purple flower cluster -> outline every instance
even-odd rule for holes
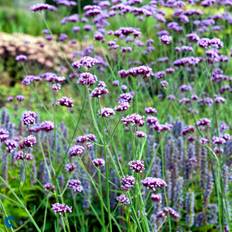
[[[90,73],[84,72],[86,73],[81,73],[79,77],[78,82],[79,84],[88,86],[92,85],[97,81],[97,77],[94,75]]]
[[[31,7],[31,11],[35,12],[39,11],[43,11],[45,10],[50,11],[54,11],[58,9],[56,7],[49,4],[43,3],[39,3],[37,4],[36,4]]]
[[[88,69],[91,68],[96,65],[100,63],[99,62],[98,59],[93,58],[88,56],[84,56],[86,57],[82,57],[79,61],[74,62],[72,65],[74,68],[81,69],[79,68],[83,67]]]
[[[132,114],[122,118],[122,120],[121,120],[124,125],[126,126],[133,125],[131,126],[135,125],[140,127],[144,125],[144,117],[138,114],[134,114],[136,113]]]
[[[135,77],[139,76],[143,76],[145,78],[150,77],[152,74],[152,69],[150,67],[143,65],[144,66],[133,67],[128,70],[120,70],[118,73],[121,78],[126,78],[130,76]]]
[[[82,192],[83,190],[83,186],[82,186],[80,181],[76,179],[70,179],[68,182],[67,187],[68,185],[68,189],[69,188],[75,192]]]
[[[69,156],[71,157],[80,156],[84,153],[85,149],[83,146],[79,145],[75,145],[69,149]]]
[[[135,183],[135,178],[132,176],[126,176],[122,178],[121,181],[121,186],[122,190],[128,191],[129,190],[134,187]]]
[[[60,105],[63,106],[64,106],[68,108],[72,108],[73,106],[73,100],[70,98],[65,96],[61,98],[56,102]]]
[[[67,206],[69,205],[59,203],[56,203],[52,204],[52,209],[56,215],[57,213],[61,215],[65,213],[71,213],[72,211],[72,207]]]
[[[31,111],[28,111],[24,113],[22,117],[22,122],[23,120],[24,125],[31,125],[35,123],[37,118],[37,114],[36,113]]]
[[[166,187],[167,187],[167,185],[165,181],[159,178],[150,177],[146,177],[145,179],[140,182],[147,188],[153,191],[157,191],[155,190],[160,189]]]

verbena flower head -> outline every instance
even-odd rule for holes
[[[61,215],[65,213],[71,213],[72,211],[72,207],[67,206],[69,205],[58,203],[54,203],[56,204],[52,204],[52,208],[55,214],[57,214],[57,213]]]
[[[155,202],[159,202],[160,204],[161,200],[161,195],[159,194],[152,193],[151,196],[151,200]]]
[[[144,161],[142,160],[133,160],[128,163],[128,164],[131,170],[132,170],[137,173],[142,173],[145,169],[144,165]]]
[[[9,138],[9,133],[6,129],[2,128],[0,128],[0,142],[3,142]]]
[[[35,136],[34,135],[30,135],[28,136],[25,138],[24,138],[22,146],[25,147],[33,147],[36,143],[37,141]]]
[[[16,56],[16,61],[20,62],[24,62],[27,61],[27,56],[25,55],[20,55]]]
[[[97,79],[98,78],[94,75],[90,73],[84,72],[86,73],[81,73],[79,77],[78,82],[79,84],[89,86],[94,84],[95,82],[96,84]]]
[[[106,108],[102,108],[99,113],[102,117],[109,117],[114,115],[115,113],[113,109],[111,108],[110,108],[104,107]]]
[[[35,123],[37,118],[38,117],[36,113],[31,111],[26,111],[28,112],[23,113],[22,120],[25,126],[26,125],[31,125]]]
[[[122,194],[117,197],[116,198],[117,201],[121,204],[126,205],[130,204],[130,200],[129,199],[125,194]]]
[[[64,106],[68,108],[72,108],[73,106],[73,100],[70,98],[65,96],[61,98],[56,102],[60,105],[63,106]]]
[[[147,177],[141,181],[142,184],[149,189],[155,191],[158,189],[162,188],[167,187],[167,185],[165,181],[159,178],[149,177]]]
[[[79,145],[75,145],[69,149],[69,156],[71,157],[80,156],[84,153],[85,149],[83,146]]]
[[[88,56],[86,56],[80,59],[80,60],[73,63],[72,65],[73,67],[78,69],[82,67],[87,68],[88,68],[88,69],[93,67],[94,66],[100,62],[96,59]]]
[[[196,124],[198,126],[201,128],[205,128],[210,127],[211,121],[207,118],[203,118],[199,120],[198,120]]]
[[[49,4],[43,3],[38,3],[36,4],[31,7],[31,11],[35,12],[47,10],[48,11],[55,11],[58,9],[54,6]]]
[[[83,190],[83,186],[81,184],[80,180],[74,179],[70,179],[68,182],[68,188],[69,188],[75,192],[82,192]]]
[[[120,112],[128,110],[128,109],[130,106],[131,105],[127,102],[121,102],[120,104],[115,107],[115,111]]]
[[[151,107],[146,107],[145,109],[145,113],[148,114],[157,114],[157,110],[155,108]]]
[[[126,126],[133,125],[131,126],[135,125],[140,127],[144,125],[144,117],[138,114],[134,114],[136,113],[132,114],[122,118],[122,120],[121,120],[124,125]]]
[[[41,122],[39,126],[39,130],[42,131],[48,132],[53,130],[54,128],[54,123],[51,121],[43,121],[45,122]]]
[[[138,138],[143,138],[147,136],[145,132],[141,131],[136,131],[135,133]]]
[[[74,171],[76,168],[76,167],[75,163],[69,163],[65,165],[65,170],[70,173]]]
[[[104,167],[105,165],[105,160],[101,158],[97,158],[93,160],[92,161],[94,165],[94,166],[99,167]]]
[[[6,147],[7,152],[11,153],[17,148],[18,144],[15,140],[11,139],[8,139],[4,141],[4,143]]]
[[[126,176],[122,178],[121,181],[121,188],[126,191],[127,191],[132,188],[134,187],[135,183],[135,178],[132,176]]]
[[[55,190],[55,186],[54,185],[50,183],[45,183],[47,184],[43,184],[45,185],[43,186],[45,190],[50,191],[54,191]]]
[[[99,98],[103,96],[108,94],[109,92],[107,88],[105,87],[96,87],[91,93],[91,97],[95,97]]]
[[[76,140],[77,143],[85,144],[87,142],[95,142],[96,140],[96,136],[93,134],[85,134],[87,135],[79,136],[77,137]]]
[[[164,218],[169,215],[174,219],[176,220],[180,218],[180,216],[178,212],[177,212],[173,209],[169,207],[166,207],[164,208],[160,211],[157,213],[156,217],[159,218]]]

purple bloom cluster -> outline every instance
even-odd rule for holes
[[[134,114],[136,113],[132,114],[122,118],[122,120],[121,120],[124,125],[127,126],[131,125],[135,125],[140,127],[144,125],[144,117],[138,114]]]
[[[36,4],[31,7],[31,11],[35,12],[39,11],[43,11],[45,10],[50,11],[54,11],[58,9],[56,7],[49,4],[43,3],[39,3],[37,4]]]
[[[130,70],[120,70],[118,73],[121,78],[126,78],[130,76],[135,77],[139,76],[143,76],[145,78],[150,77],[152,74],[152,69],[150,67],[146,66],[137,66],[139,67],[135,67],[128,69]]]
[[[71,189],[75,192],[82,192],[83,190],[83,186],[82,186],[80,181],[76,179],[71,179],[69,180],[67,185],[69,186],[67,187]]]
[[[57,214],[57,213],[61,215],[65,213],[71,213],[72,211],[72,207],[67,206],[69,205],[58,203],[54,203],[53,205],[52,203],[52,208],[55,214]]]
[[[79,145],[75,145],[69,149],[69,153],[70,157],[80,156],[84,153],[85,149],[83,146]]]
[[[135,183],[135,178],[132,176],[126,176],[122,178],[121,181],[121,186],[122,190],[128,191],[129,190],[134,187]]]
[[[162,188],[167,187],[167,185],[165,181],[159,178],[150,177],[146,177],[143,181],[142,179],[142,182],[141,182],[144,186],[153,191],[157,191],[155,190]]]
[[[31,111],[28,111],[24,113],[22,117],[22,122],[23,120],[24,125],[31,125],[35,123],[37,118],[37,114],[36,113]]]
[[[97,81],[97,77],[94,75],[90,73],[84,72],[86,73],[81,73],[79,77],[78,82],[79,84],[88,86],[92,85]]]
[[[86,57],[82,57],[79,61],[74,62],[72,65],[74,68],[81,69],[79,68],[83,67],[88,69],[91,68],[96,65],[100,63],[99,62],[98,59],[93,58],[88,56],[84,56]]]

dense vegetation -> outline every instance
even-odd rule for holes
[[[45,37],[38,41],[32,38],[19,36],[22,43],[5,41],[0,43],[1,65],[1,79],[7,71],[10,81],[1,81],[0,104],[0,147],[1,151],[0,200],[1,215],[0,222],[0,231],[130,231],[205,231],[232,231],[232,179],[231,94],[232,90],[231,45],[232,22],[231,1],[216,1],[212,0],[196,1],[153,1],[131,0],[95,1],[94,5],[83,6],[71,0],[58,0],[43,4],[33,5],[29,11],[0,11],[1,30],[11,33],[20,32]],[[5,222],[8,217],[13,217],[10,225]]]

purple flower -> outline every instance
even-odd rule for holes
[[[67,213],[71,213],[72,211],[72,207],[70,207],[67,205],[59,203],[54,203],[56,204],[52,204],[52,208],[55,214],[56,213],[57,213],[61,215],[62,214]]]
[[[158,217],[156,218],[164,218],[169,215],[174,219],[176,220],[180,218],[179,212],[178,214],[174,209],[173,209],[169,207],[165,207],[164,209],[158,212],[156,216]]]
[[[84,153],[85,149],[83,146],[77,145],[75,145],[69,149],[69,156],[71,157],[80,156]]]
[[[44,3],[38,3],[36,4],[31,7],[31,11],[35,12],[40,11],[46,10],[50,11],[54,11],[58,9],[54,6]]]
[[[132,176],[126,176],[122,178],[121,181],[121,188],[126,191],[127,191],[132,188],[134,187],[135,183],[135,178]]]
[[[24,99],[25,99],[23,95],[17,95],[16,98],[17,101],[20,102],[24,101]]]
[[[92,161],[94,165],[94,166],[98,167],[102,167],[105,166],[105,160],[101,158],[97,158],[93,160]]]
[[[55,0],[55,2],[59,5],[63,5],[68,7],[71,6],[76,6],[77,3],[75,1],[67,0]]]
[[[140,127],[144,125],[144,117],[138,114],[134,114],[136,113],[132,114],[122,118],[121,120],[124,125],[127,126],[131,125],[135,125]]]
[[[97,81],[97,77],[94,75],[90,73],[86,72],[85,73],[81,73],[79,77],[78,83],[82,85],[84,85],[88,86],[92,85]]]
[[[146,123],[150,126],[154,126],[158,124],[158,119],[156,117],[152,116],[148,116],[146,120]]]
[[[83,190],[83,186],[82,186],[80,181],[76,179],[70,179],[68,182],[68,188],[72,189],[74,192],[82,192]]]
[[[226,143],[226,141],[223,137],[219,137],[213,136],[212,141],[213,144],[217,145],[221,145],[225,143]]]
[[[130,76],[135,77],[139,76],[143,76],[145,78],[150,77],[152,74],[152,69],[150,67],[143,65],[144,66],[133,67],[128,70],[120,70],[118,73],[121,78],[126,78]]]
[[[6,146],[6,148],[7,152],[11,153],[12,152],[17,148],[18,144],[15,140],[11,139],[8,139],[4,141],[4,143]]]
[[[115,113],[113,109],[111,108],[110,108],[104,107],[106,108],[102,108],[99,113],[102,117],[109,117],[114,115]]]
[[[104,40],[104,35],[100,32],[96,32],[94,35],[94,37],[96,41],[100,41]]]
[[[89,68],[93,67],[94,66],[100,62],[96,59],[88,56],[84,56],[86,57],[82,57],[79,61],[74,62],[72,65],[73,67],[78,69],[82,67]]]
[[[130,92],[128,93],[124,93],[119,96],[118,101],[120,104],[124,102],[127,102],[128,103],[132,101],[134,96],[134,92]]]
[[[72,172],[76,169],[76,165],[73,163],[69,163],[65,165],[65,170],[70,173],[71,172]]]
[[[185,58],[181,58],[175,61],[174,61],[173,65],[174,63],[174,66],[189,66],[196,65],[202,60],[198,57],[183,57]]]
[[[27,61],[27,56],[25,55],[19,55],[17,56],[16,57],[16,61],[21,62]]]
[[[95,142],[96,140],[96,136],[93,134],[85,134],[87,135],[79,136],[76,138],[76,142],[79,143],[83,144],[87,142]]]
[[[197,34],[193,33],[189,34],[186,35],[188,36],[186,36],[190,42],[198,42],[200,38],[199,37]]]
[[[157,114],[157,110],[155,108],[151,107],[146,107],[145,109],[145,113],[148,114]]]
[[[144,161],[142,160],[132,160],[134,161],[130,161],[128,164],[131,170],[132,170],[137,173],[141,173],[143,172],[145,168],[144,165]]]
[[[33,158],[32,154],[28,153],[24,154],[23,151],[19,150],[21,151],[16,152],[14,156],[14,159],[17,160],[24,160],[31,161]]]
[[[25,138],[24,138],[22,146],[25,147],[31,147],[35,145],[37,141],[36,142],[36,137],[34,135],[30,135],[28,136]]]
[[[151,199],[153,202],[157,202],[160,203],[161,201],[161,195],[159,194],[152,193],[151,195]]]
[[[31,111],[26,111],[28,112],[23,113],[22,120],[25,126],[26,125],[31,125],[35,123],[37,118],[38,117],[36,113]]]
[[[45,185],[43,186],[45,190],[50,191],[54,191],[55,190],[55,186],[54,185],[50,183],[45,183],[47,184],[43,184]]]
[[[3,142],[9,138],[9,133],[6,129],[2,128],[0,128],[0,142]]]
[[[182,135],[185,136],[189,134],[194,132],[195,130],[196,129],[192,126],[188,126],[184,128],[181,132]]]
[[[96,97],[100,98],[100,97],[108,94],[109,92],[107,88],[105,87],[96,87],[91,93],[91,97]]]
[[[72,99],[65,96],[61,98],[56,102],[62,106],[64,106],[68,108],[72,108],[73,106],[73,100]]]
[[[143,138],[147,136],[145,132],[141,131],[136,131],[135,133],[138,138]]]
[[[39,130],[43,131],[48,132],[54,129],[54,123],[50,121],[43,121],[45,122],[41,122],[39,126]]]
[[[130,27],[123,27],[121,28],[120,28],[114,32],[114,35],[117,37],[127,36],[132,35],[135,37],[137,37],[141,35],[141,32],[137,29]]]
[[[120,203],[124,205],[126,205],[130,204],[130,200],[129,199],[125,194],[123,194],[119,195],[117,198],[116,196],[116,200]]]
[[[203,118],[199,120],[198,120],[196,124],[198,126],[202,128],[209,127],[210,127],[210,125],[211,121],[207,118]]]
[[[172,39],[172,37],[168,35],[162,35],[160,38],[160,40],[163,44],[168,45],[171,43]]]
[[[154,191],[158,190],[156,189],[167,187],[167,185],[165,181],[159,178],[149,177],[147,177],[141,181],[142,184],[149,189],[153,190]]]
[[[88,5],[83,8],[85,12],[85,16],[88,17],[93,17],[98,15],[101,14],[101,8],[99,6],[95,5]]]
[[[127,102],[122,102],[117,106],[115,107],[115,111],[119,112],[126,111],[130,106],[131,105]]]

